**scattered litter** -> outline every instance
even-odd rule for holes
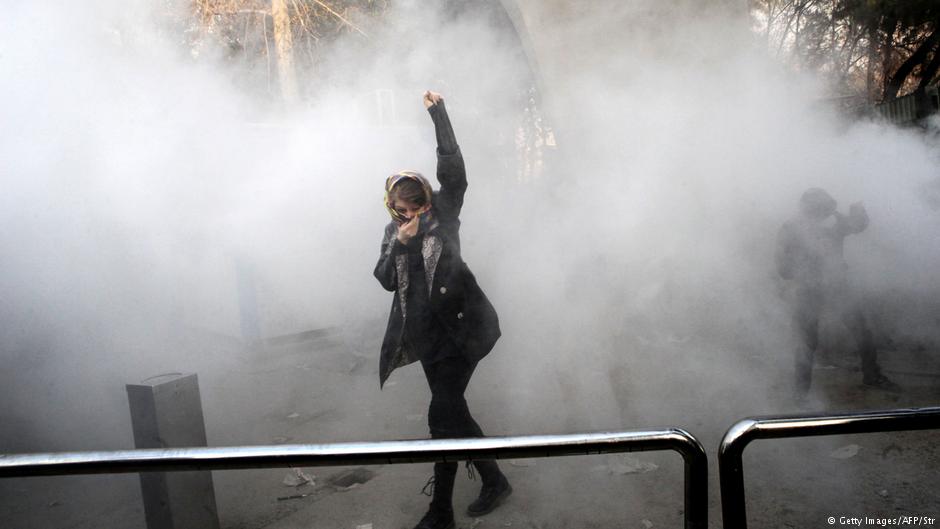
[[[291,438],[290,437],[282,436],[278,436],[271,439],[276,444],[284,444],[291,440]]]
[[[511,526],[512,525],[511,522],[505,522],[503,525],[507,527]]]
[[[397,385],[397,382],[395,381],[390,381],[385,384],[385,386],[389,387]]]
[[[347,373],[351,375],[354,374],[363,367],[367,365],[368,359],[363,357],[357,357],[348,364]]]
[[[847,459],[853,457],[857,455],[861,447],[855,444],[850,444],[835,450],[829,454],[831,458],[842,459]]]
[[[626,455],[618,457],[612,457],[607,466],[610,472],[623,475],[624,474],[646,473],[659,469],[657,464],[650,462],[642,461],[630,455]]]
[[[651,521],[647,519],[644,519],[641,521],[645,528],[647,529],[651,529],[654,525]]]
[[[475,518],[471,524],[469,529],[476,529],[476,527],[483,523],[483,519],[481,518]]]
[[[420,421],[424,418],[424,414],[411,414],[406,416],[407,420],[413,422]]]
[[[304,498],[312,495],[314,493],[304,493],[302,494],[294,495],[279,497],[278,496],[277,501],[284,501]]]
[[[531,459],[516,459],[514,460],[509,460],[509,464],[513,466],[520,467],[531,467],[536,466],[536,462]]]
[[[900,455],[904,452],[901,446],[895,443],[891,443],[885,447],[882,452],[882,457],[887,457],[891,451],[896,451]]]
[[[887,489],[883,489],[878,491],[878,495],[882,497],[887,498],[889,494],[889,493]]]
[[[305,473],[299,468],[292,468],[292,471],[287,474],[282,482],[285,486],[292,487],[298,487],[307,483],[314,484],[314,477],[311,476]]]
[[[365,468],[361,467],[355,469],[343,471],[328,478],[329,483],[339,491],[345,491],[350,490],[372,479],[375,475],[375,473]]]
[[[300,417],[300,414],[296,412],[295,412],[288,415],[287,416],[288,419],[294,419]]]
[[[57,500],[51,501],[53,502],[48,503],[47,507],[56,507],[61,505],[61,502]]]
[[[373,529],[373,524],[371,523],[366,523],[368,524],[357,525],[356,528],[357,529]]]

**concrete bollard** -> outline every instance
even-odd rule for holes
[[[207,446],[205,426],[196,374],[173,373],[150,378],[138,384],[126,384],[136,448],[174,448]],[[219,523],[211,472],[205,471],[188,472],[154,472],[140,473],[141,487],[148,529],[219,529]]]

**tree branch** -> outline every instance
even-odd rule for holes
[[[914,70],[917,66],[921,65],[926,61],[929,54],[937,45],[940,40],[940,32],[935,28],[925,40],[921,44],[914,53],[905,60],[890,77],[885,87],[883,95],[883,101],[895,100],[901,88],[908,77]]]
[[[336,17],[344,23],[367,38],[369,38],[367,34],[331,8],[331,7],[319,0],[313,0],[313,2],[319,5]]]

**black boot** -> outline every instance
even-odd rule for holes
[[[474,465],[480,473],[483,484],[479,497],[467,507],[467,514],[474,517],[484,515],[490,512],[500,505],[502,501],[512,493],[512,488],[504,474],[499,469],[497,464],[493,461],[474,461]]]
[[[427,512],[414,529],[453,529],[455,525],[452,503],[452,497],[457,467],[457,463],[435,463],[434,468],[434,477],[430,479],[422,492],[432,496],[432,501]],[[431,493],[425,491],[430,487]]]
[[[455,525],[453,511],[447,512],[439,512],[432,507],[424,516],[415,527],[414,529],[454,529]]]

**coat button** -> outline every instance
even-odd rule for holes
[[[462,314],[464,313],[460,312],[456,314],[458,319],[462,319],[464,315]]]
[[[440,286],[440,293],[442,294],[446,294],[447,290],[447,288],[442,286],[441,288]]]

